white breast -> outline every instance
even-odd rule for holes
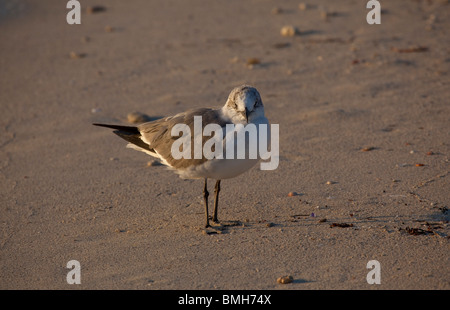
[[[237,146],[237,142],[235,139],[235,153],[233,158],[216,159],[209,160],[197,166],[192,166],[176,172],[183,178],[209,178],[218,180],[223,179],[233,178],[251,169],[260,159],[258,149],[257,151],[257,159],[249,159],[249,144],[246,139],[246,154],[244,159],[238,159],[236,155]],[[259,141],[260,135],[260,131],[258,125],[263,124],[267,124],[268,138],[267,144],[270,144],[270,129],[268,121],[264,116],[253,121],[257,129],[257,138]],[[252,145],[252,147],[258,148],[258,143]]]

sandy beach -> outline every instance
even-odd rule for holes
[[[380,290],[450,290],[449,244],[450,172],[450,2],[442,0],[381,1],[381,24],[368,25],[366,1],[315,1],[231,0],[227,1],[183,0],[81,0],[81,24],[68,25],[66,1],[31,1],[7,0],[0,3],[0,128],[0,289],[17,290],[123,289],[128,290]],[[222,182],[220,217],[226,227],[217,234],[203,234],[202,180],[184,180],[162,165],[153,165],[151,156],[125,148],[126,143],[107,129],[92,126],[93,122],[129,125],[128,114],[137,111],[155,119],[199,107],[222,107],[231,89],[244,83],[255,86],[261,94],[268,120],[279,125],[279,167],[267,172],[256,166],[240,176]],[[76,259],[81,265],[81,284],[67,284],[68,262]],[[381,284],[369,284],[367,263],[373,259],[380,263]],[[282,36],[281,29],[287,25],[297,29],[293,36]],[[281,276],[292,276],[292,283],[281,284],[276,281]],[[215,182],[209,181],[211,194]]]

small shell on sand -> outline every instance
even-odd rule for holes
[[[239,62],[239,58],[236,56],[234,57],[230,59],[229,58],[229,63],[238,63]]]
[[[293,281],[293,277],[291,276],[282,276],[277,279],[277,283],[281,284],[285,284],[292,283]]]
[[[365,147],[361,149],[361,151],[366,152],[371,151],[375,149],[376,148],[371,146],[369,147]]]
[[[106,7],[100,6],[88,6],[86,9],[86,13],[89,14],[93,14],[102,12],[106,11]]]
[[[247,65],[256,65],[261,63],[260,59],[258,58],[253,57],[248,59],[247,60]]]
[[[106,25],[104,29],[105,31],[106,32],[113,32],[115,30],[112,26],[107,25],[107,27]]]
[[[150,117],[147,115],[143,113],[139,112],[132,112],[127,115],[127,119],[129,123],[133,123],[134,124],[138,123],[142,123],[146,122],[150,120]]]
[[[324,10],[321,10],[320,13],[321,20],[322,19],[326,21],[328,21],[328,20],[331,15],[330,13]]]
[[[291,36],[291,37],[299,34],[300,33],[298,29],[296,27],[292,26],[288,25],[290,26],[286,26],[282,27],[280,32],[282,36],[288,37]]]
[[[273,13],[274,15],[283,13],[283,10],[282,9],[278,7],[274,7],[271,11],[272,15]]]
[[[308,9],[308,4],[306,3],[300,3],[298,6],[299,10],[304,11]]]
[[[163,165],[157,160],[151,160],[147,162],[147,167],[159,166]]]
[[[75,51],[71,51],[69,55],[71,59],[78,59],[83,58],[87,55],[86,54],[74,52]]]

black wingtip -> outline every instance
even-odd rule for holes
[[[154,150],[150,148],[148,144],[147,144],[141,139],[141,135],[137,127],[131,126],[112,125],[106,124],[93,123],[93,125],[98,126],[114,129],[116,129],[112,132],[114,133],[123,139],[144,149],[149,151],[154,152]]]
[[[94,123],[91,125],[97,126],[109,128],[122,131],[123,132],[129,134],[137,134],[139,135],[140,133],[137,127],[133,126],[112,125],[106,124]]]
[[[98,123],[94,123],[91,125],[97,126],[108,127],[108,125]]]
[[[116,125],[110,125],[97,123],[94,123],[91,125],[104,127],[111,128],[112,128]]]

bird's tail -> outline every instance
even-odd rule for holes
[[[93,125],[115,129],[113,132],[114,133],[128,142],[138,146],[139,147],[149,151],[154,152],[147,143],[144,142],[141,138],[141,134],[136,126],[131,126],[113,125],[105,124],[93,123]]]
[[[125,133],[132,134],[139,134],[140,136],[140,132],[139,132],[137,127],[133,126],[129,126],[113,125],[105,124],[93,123],[93,125],[98,126],[110,128],[115,129],[121,131]]]

